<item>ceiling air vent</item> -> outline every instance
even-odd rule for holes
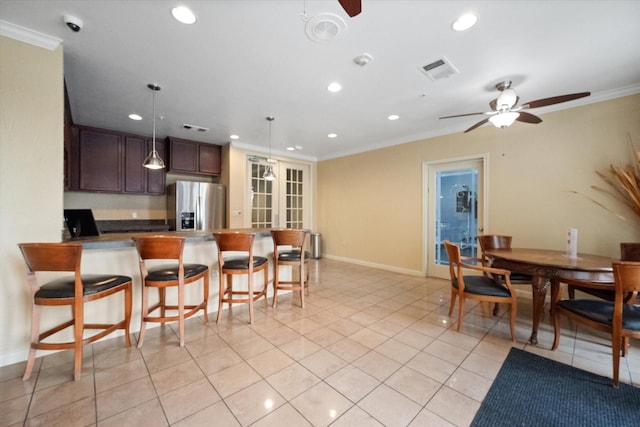
[[[419,67],[422,72],[433,81],[449,77],[460,72],[453,66],[449,60],[444,57],[442,58],[427,64]]]
[[[188,130],[196,131],[201,132],[205,132],[209,130],[209,128],[188,124],[182,124],[182,128]]]

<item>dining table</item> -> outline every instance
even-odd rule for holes
[[[514,272],[531,275],[532,279],[533,314],[532,331],[529,340],[530,344],[537,345],[538,341],[537,337],[539,324],[544,314],[544,306],[547,292],[550,288],[552,295],[557,295],[560,289],[561,278],[568,278],[603,283],[611,283],[613,288],[613,276],[612,263],[619,259],[595,255],[579,253],[574,257],[569,256],[565,251],[530,248],[510,248],[508,249],[491,249],[484,252],[493,267],[505,269]],[[553,316],[553,305],[552,303],[551,315]]]

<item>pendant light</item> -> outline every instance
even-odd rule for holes
[[[153,91],[153,129],[152,146],[152,150],[149,155],[144,161],[143,166],[149,169],[157,170],[158,169],[163,169],[165,166],[164,162],[156,150],[155,140],[156,134],[156,117],[155,100],[156,92],[160,90],[160,86],[154,83],[151,83],[146,86]]]
[[[271,161],[271,144],[272,140],[271,131],[271,127],[272,123],[275,118],[271,116],[266,117],[266,119],[269,123],[269,156],[267,160],[268,165],[263,175],[263,178],[268,181],[275,181],[276,179]]]

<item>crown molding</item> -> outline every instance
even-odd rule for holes
[[[23,27],[6,21],[0,20],[0,35],[53,51],[63,42],[61,39]]]

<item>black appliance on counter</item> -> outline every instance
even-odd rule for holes
[[[99,236],[100,234],[91,209],[64,209],[64,221],[66,226],[69,231],[72,238],[80,237]]]

